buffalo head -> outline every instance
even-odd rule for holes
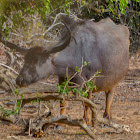
[[[37,47],[29,49],[25,56],[25,62],[23,67],[19,74],[19,75],[16,80],[17,85],[21,86],[28,85],[37,81],[49,74],[49,70],[51,69],[51,66],[49,54],[43,47]]]
[[[66,28],[67,29],[63,29],[62,32],[63,33],[60,40],[56,45],[47,47],[38,47],[30,48],[30,49],[26,51],[25,58],[24,57],[25,62],[23,67],[19,74],[19,75],[16,80],[17,85],[22,86],[28,85],[33,83],[43,78],[47,77],[51,74],[53,74],[54,68],[53,70],[54,64],[53,66],[52,61],[51,54],[58,52],[64,49],[69,45],[71,38],[71,33],[69,28],[65,22],[64,23],[64,24]]]

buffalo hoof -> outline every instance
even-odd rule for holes
[[[105,112],[103,116],[103,118],[105,118],[111,120],[112,119],[111,115],[109,115]]]

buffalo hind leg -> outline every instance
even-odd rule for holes
[[[112,89],[107,92],[105,92],[106,96],[106,106],[105,111],[103,117],[109,119],[111,119],[111,105],[113,101],[114,95],[114,88]]]
[[[91,117],[92,119],[91,115],[91,111],[88,105],[87,104],[83,104],[85,105],[84,116],[85,121],[86,120],[87,125],[89,125],[90,127],[91,123]],[[88,97],[89,100],[91,100],[92,94],[92,92],[89,92]]]

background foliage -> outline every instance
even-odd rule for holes
[[[95,21],[99,21],[100,19],[105,18],[109,16],[114,22],[123,24],[129,27],[130,33],[131,45],[130,49],[131,51],[135,51],[139,49],[140,45],[140,0],[58,0],[60,1],[54,0],[1,0],[0,3],[0,30],[7,36],[7,40],[9,38],[15,38],[16,41],[16,36],[18,37],[17,42],[23,45],[31,47],[30,44],[32,44],[27,41],[32,40],[32,36],[38,32],[43,33],[44,33],[47,28],[51,25],[56,15],[57,14],[61,12],[75,15],[80,18],[94,19]],[[26,38],[25,36],[26,33]]]

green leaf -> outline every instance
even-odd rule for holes
[[[23,99],[23,94],[21,94],[21,99]]]
[[[20,107],[21,105],[21,100],[19,98],[17,101],[17,107]]]
[[[75,67],[75,71],[79,73],[80,73],[80,69],[76,66]]]
[[[98,89],[98,88],[95,84],[93,87],[95,90],[96,92]]]
[[[74,93],[78,92],[78,89],[77,88],[73,88],[72,91]]]
[[[20,93],[20,92],[17,88],[14,92],[14,94],[18,96]]]
[[[88,93],[82,92],[83,97],[87,97],[86,98],[88,97]]]

